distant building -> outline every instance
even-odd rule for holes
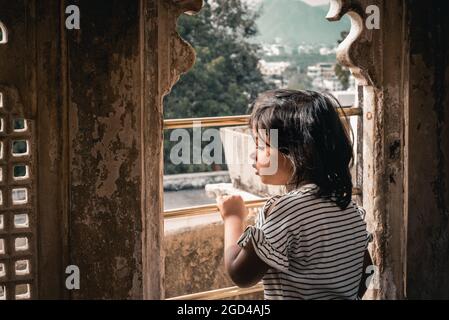
[[[276,79],[272,78],[267,80],[269,81],[268,82],[272,84],[275,88],[277,88],[281,89],[286,88],[286,82],[280,79]]]
[[[284,45],[283,48],[284,53],[287,55],[292,55],[293,53],[293,49],[292,47],[288,45]]]
[[[309,44],[302,44],[297,47],[297,52],[299,55],[304,54],[308,54],[312,53],[316,50],[314,46]]]
[[[307,76],[314,79],[319,77],[320,75],[320,69],[316,66],[308,66],[307,69]]]
[[[259,63],[259,69],[264,76],[281,76],[286,69],[290,66],[290,62],[283,61],[277,62],[268,62],[264,60],[260,60]]]
[[[327,55],[334,54],[336,52],[335,48],[331,48],[333,49],[327,47],[323,47],[319,49],[320,56],[321,55]]]
[[[268,43],[264,43],[266,44],[262,44],[262,49],[263,55],[268,56],[290,55],[292,55],[294,50],[293,49],[290,45],[279,44],[275,43],[276,44]]]
[[[339,79],[337,77],[333,77],[329,79],[323,79],[323,89],[327,91],[338,91],[343,90],[343,86]]]
[[[318,78],[326,79],[330,79],[335,76],[335,64],[331,63],[319,63],[313,66],[308,66],[307,71],[307,76],[308,76],[313,79]]]
[[[263,54],[267,56],[278,56],[285,53],[285,49],[283,45],[277,44],[263,44],[262,46]]]
[[[284,88],[287,83],[283,78],[283,74],[290,65],[290,62],[283,61],[277,62],[268,62],[264,60],[259,60],[259,69],[264,77],[265,81],[273,85],[277,88]]]

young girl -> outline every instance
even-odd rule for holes
[[[362,215],[363,211],[352,200],[352,186],[350,168],[353,156],[351,142],[337,112],[337,108],[341,108],[334,97],[312,91],[272,90],[261,94],[253,104],[250,124],[256,144],[256,151],[253,155],[255,172],[265,184],[284,185],[289,193],[270,198],[258,215],[255,225],[244,228],[244,222],[248,212],[240,196],[227,196],[218,198],[217,203],[224,221],[225,231],[225,267],[232,280],[240,287],[252,286],[263,279],[265,299],[357,299],[365,290],[358,290],[365,286],[362,277],[365,255],[369,237]],[[266,169],[276,161],[276,172],[265,175]],[[277,132],[277,141],[270,141],[270,129]]]

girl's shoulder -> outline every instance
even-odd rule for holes
[[[301,203],[301,199],[305,198],[305,197],[314,195],[318,190],[318,185],[311,183],[302,186],[299,188],[282,195],[278,195],[274,196],[267,200],[262,210],[263,215],[265,219],[276,210],[286,206],[294,200],[297,206]]]

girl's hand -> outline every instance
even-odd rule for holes
[[[220,211],[223,221],[230,217],[237,217],[243,220],[248,216],[248,210],[244,204],[243,198],[239,195],[232,195],[228,196],[221,196],[217,197],[217,205]]]

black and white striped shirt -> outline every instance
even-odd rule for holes
[[[309,184],[281,196],[276,196],[267,201],[257,218],[254,226],[249,226],[238,240],[238,244],[243,247],[251,240],[258,256],[271,267],[265,275],[263,279],[265,299],[356,299],[363,269],[364,252],[370,240],[363,217],[364,211],[352,201],[345,210],[341,210],[333,200],[319,197],[317,193],[318,187],[314,184]],[[267,212],[274,202],[274,206],[266,217]]]

